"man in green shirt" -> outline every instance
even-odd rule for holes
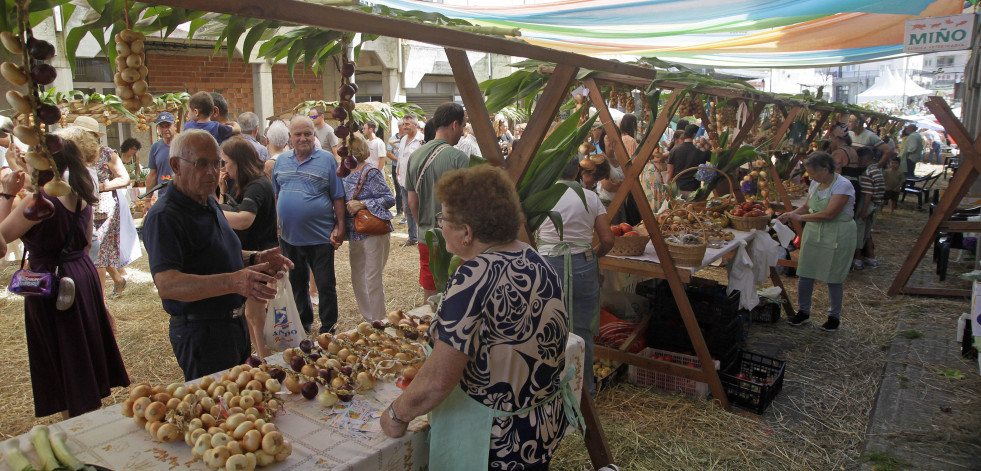
[[[904,136],[899,154],[900,160],[900,169],[909,177],[915,176],[915,169],[916,163],[922,161],[924,148],[924,140],[921,134],[917,131],[917,125],[914,123],[909,123],[904,127],[903,132]]]
[[[416,150],[410,157],[405,182],[409,207],[416,218],[421,240],[425,232],[436,227],[436,214],[441,211],[441,206],[434,194],[436,183],[445,172],[456,169],[467,168],[469,164],[469,156],[454,147],[462,137],[465,125],[465,111],[460,104],[450,102],[439,105],[431,120],[436,128],[435,138]],[[420,270],[419,281],[425,292],[426,299],[438,293],[429,266],[429,256],[428,247],[423,243],[418,244],[420,255]]]

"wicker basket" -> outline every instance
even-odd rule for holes
[[[670,199],[670,205],[672,209],[689,209],[701,211],[706,210],[708,201],[704,200],[694,202],[690,202],[675,198]],[[714,167],[705,167],[700,166],[690,168],[680,172],[673,177],[668,184],[669,188],[673,187],[679,177],[685,173],[694,172],[702,168],[709,169],[715,171],[724,177],[729,182],[730,188],[735,188],[733,181],[729,175]],[[729,196],[729,204],[715,207],[711,210],[718,210],[716,208],[725,208],[735,202],[735,199]]]
[[[703,231],[700,244],[679,244],[669,241],[666,237],[664,240],[668,248],[668,250],[676,266],[691,267],[701,267],[707,247],[707,235],[704,230],[704,224],[698,214],[689,210],[690,213],[694,215],[698,222],[703,227]]]
[[[764,230],[768,227],[771,216],[766,215],[754,217],[743,217],[735,216],[730,213],[726,213],[727,216],[733,228],[737,230],[749,232],[753,229]]]
[[[614,243],[613,247],[608,253],[608,255],[617,256],[636,256],[644,253],[647,243],[650,242],[650,238],[642,235],[636,236],[619,236],[614,238]]]

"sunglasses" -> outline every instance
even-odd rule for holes
[[[321,114],[316,114],[314,115],[310,115],[309,118],[313,120],[314,120],[323,115]]]

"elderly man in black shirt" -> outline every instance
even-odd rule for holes
[[[264,302],[275,297],[276,291],[271,284],[294,265],[275,248],[259,252],[242,251],[240,243],[214,198],[221,162],[219,145],[208,132],[191,129],[178,135],[171,144],[170,163],[173,170],[173,189],[160,198],[147,215],[144,224],[144,238],[149,257],[151,273],[166,312],[171,315],[169,331],[172,347],[187,381],[241,364],[252,352],[248,329],[242,310],[246,297]]]
[[[686,127],[684,131],[684,142],[674,147],[669,154],[668,161],[668,172],[667,177],[669,181],[675,176],[685,170],[702,164],[708,162],[710,155],[708,152],[702,151],[694,146],[693,140],[699,130],[699,126],[692,124]],[[677,179],[678,188],[683,198],[685,198],[692,192],[698,189],[699,183],[695,178],[695,172],[689,172]]]

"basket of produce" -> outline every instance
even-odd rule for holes
[[[736,201],[729,194],[719,197],[714,197],[704,200],[689,202],[676,198],[670,199],[670,204],[673,209],[687,208],[696,211],[702,211],[708,209],[723,211]],[[700,180],[707,180],[707,173],[715,172],[723,176],[729,183],[729,188],[735,188],[733,181],[730,176],[715,167],[707,166],[699,166],[686,169],[673,176],[668,185],[669,189],[673,186],[681,175],[692,172],[698,172]]]
[[[635,256],[643,254],[649,241],[649,233],[641,226],[633,227],[626,223],[611,226],[611,230],[615,235],[613,248],[608,253],[608,255],[619,256]]]
[[[773,209],[765,208],[761,203],[744,202],[730,210],[726,214],[733,228],[741,231],[762,230],[766,229],[773,214]]]
[[[674,222],[678,216],[672,215],[672,223],[667,228],[666,232],[662,226],[664,239],[672,258],[677,266],[696,267],[701,266],[707,247],[708,237],[706,233],[706,225],[697,214],[691,211],[681,210],[687,213],[687,221],[680,224]]]

